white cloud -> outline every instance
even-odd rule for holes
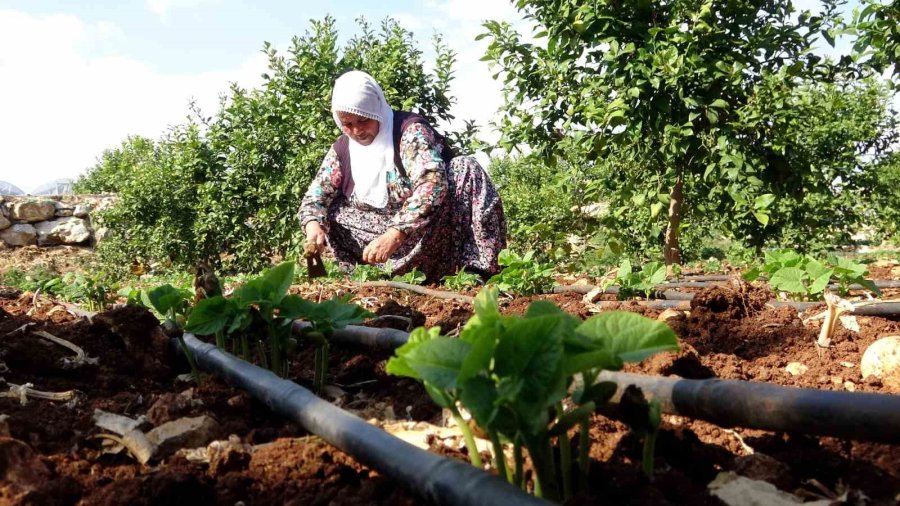
[[[0,150],[0,180],[9,181],[27,191],[48,180],[63,177],[75,177],[93,164],[103,150],[117,145],[128,135],[141,135],[156,139],[170,125],[182,123],[188,112],[187,102],[193,97],[205,112],[211,113],[216,110],[219,94],[226,91],[230,82],[236,81],[246,87],[257,86],[261,80],[259,76],[266,67],[265,55],[254,52],[232,70],[184,75],[162,74],[140,61],[120,56],[96,57],[90,55],[88,49],[120,41],[125,35],[111,23],[88,24],[71,15],[34,16],[20,12],[0,10],[0,76],[0,137],[4,146]]]
[[[147,7],[158,16],[161,20],[165,22],[170,11],[181,8],[193,8],[206,3],[209,3],[216,0],[146,0]]]

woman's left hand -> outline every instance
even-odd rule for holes
[[[383,234],[375,239],[366,246],[361,257],[365,263],[372,264],[385,263],[403,243],[406,238],[406,234],[394,228],[390,228]]]

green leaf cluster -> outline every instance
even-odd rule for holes
[[[480,276],[471,272],[469,272],[463,269],[459,271],[454,275],[450,276],[444,276],[442,279],[443,284],[447,289],[455,291],[461,291],[481,284],[482,280]]]
[[[503,291],[510,291],[520,295],[527,295],[543,293],[551,289],[554,283],[552,276],[554,270],[552,266],[540,263],[534,260],[535,251],[529,251],[522,257],[508,248],[500,252],[498,262],[503,268],[501,272],[493,276],[488,280],[488,284],[493,284]]]
[[[848,295],[851,284],[858,284],[875,293],[880,293],[877,287],[869,280],[864,278],[869,274],[865,265],[843,257],[830,255],[822,262],[808,255],[803,255],[788,249],[766,251],[764,264],[746,272],[743,277],[749,281],[754,281],[764,275],[768,277],[768,282],[774,290],[787,293],[794,298],[809,300],[820,300],[831,282],[836,283],[838,292],[842,295]]]
[[[587,417],[613,394],[608,384],[595,383],[600,370],[619,370],[625,362],[637,362],[655,353],[678,349],[676,335],[664,324],[633,313],[621,312],[602,313],[583,322],[545,301],[533,302],[523,316],[501,316],[497,304],[497,289],[488,287],[475,298],[475,314],[466,324],[458,339],[440,336],[437,328],[415,330],[406,344],[397,350],[386,366],[389,373],[419,379],[435,402],[454,412],[459,403],[470,412],[479,426],[496,442],[501,439],[526,448],[535,464],[539,484],[544,496],[555,500],[570,495],[570,483],[564,478],[563,488],[557,487],[557,471],[550,445],[552,436],[563,437],[567,429],[577,423],[586,423]],[[517,472],[509,475],[510,481],[521,483],[520,462],[516,462]],[[577,379],[577,386],[571,397],[568,392]]]
[[[647,298],[649,298],[655,286],[665,281],[667,274],[666,266],[660,262],[650,262],[644,265],[640,271],[634,271],[631,263],[628,259],[624,259],[618,268],[616,276],[603,284],[604,289],[612,285],[619,285],[618,299],[623,300],[632,298],[640,294]]]

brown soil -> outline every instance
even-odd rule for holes
[[[82,394],[76,406],[33,400],[23,407],[14,399],[0,399],[0,412],[8,416],[9,435],[34,450],[48,478],[25,492],[8,484],[0,490],[0,501],[37,504],[271,504],[418,504],[400,487],[281,418],[243,394],[210,377],[187,394],[194,402],[175,402],[174,395],[189,390],[190,385],[176,383],[173,375],[186,371],[161,358],[155,326],[136,312],[108,313],[89,324],[46,302],[33,310],[30,295],[0,300],[0,358],[11,370],[3,376],[11,383],[32,382],[38,389],[54,391],[77,389]],[[622,423],[596,415],[592,418],[590,492],[573,499],[569,504],[722,504],[706,492],[706,485],[721,471],[732,470],[771,481],[782,489],[807,498],[850,491],[867,495],[870,504],[895,504],[900,485],[900,447],[744,429],[727,430],[705,422],[665,415],[658,441],[654,480],[648,481],[640,471],[641,441]],[[626,370],[683,377],[742,379],[811,388],[889,393],[881,383],[860,378],[859,359],[866,347],[878,337],[900,332],[900,323],[880,318],[858,317],[859,334],[839,327],[833,347],[820,357],[814,345],[820,320],[805,322],[793,309],[770,309],[765,304],[770,292],[740,283],[699,292],[691,311],[667,320],[682,341],[682,351],[660,355]],[[95,408],[136,417],[146,413],[155,425],[179,417],[207,414],[219,422],[221,439],[235,434],[242,444],[264,445],[250,456],[202,466],[174,455],[152,466],[140,466],[124,455],[103,455],[91,417]],[[416,382],[387,376],[383,369],[390,354],[332,346],[329,358],[329,382],[335,386],[324,396],[360,417],[440,422],[441,413]],[[313,297],[352,292],[355,300],[377,314],[402,317],[381,319],[375,324],[406,330],[410,325],[440,326],[444,332],[454,334],[473,313],[466,303],[434,299],[398,290],[330,285],[324,289],[312,286],[294,287],[294,291]],[[58,360],[72,353],[29,335],[2,336],[28,322],[81,346],[100,364],[73,370],[60,369]],[[569,312],[587,319],[594,311],[576,293],[501,300],[503,312],[523,313],[532,299],[550,300]],[[312,348],[302,344],[290,370],[292,378],[302,385],[312,384]],[[796,378],[784,371],[788,362],[801,362],[809,370]],[[656,318],[660,313],[627,301],[622,307]],[[434,444],[436,452],[463,459],[464,453]],[[149,409],[162,399],[164,408]]]

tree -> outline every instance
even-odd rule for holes
[[[900,68],[897,63],[900,59],[900,0],[895,0],[889,3],[881,3],[875,0],[864,0],[864,8],[855,12],[853,21],[850,27],[850,32],[858,35],[853,48],[855,58],[864,60],[865,64],[877,73],[888,72],[891,77],[895,79],[900,75]]]
[[[631,192],[633,205],[647,206],[653,220],[667,207],[667,222],[664,234],[664,256],[667,264],[681,261],[679,238],[682,216],[691,206],[696,212],[708,208],[728,213],[734,220],[755,219],[765,227],[779,195],[767,192],[766,180],[786,173],[808,172],[811,168],[784,164],[789,147],[776,141],[779,128],[795,118],[787,108],[793,86],[801,82],[832,77],[833,67],[810,52],[819,33],[833,29],[836,5],[829,0],[820,16],[806,12],[796,15],[791,1],[735,1],[724,2],[677,0],[661,3],[644,0],[518,0],[518,7],[536,24],[537,38],[546,40],[545,46],[523,43],[507,23],[486,22],[491,41],[485,58],[497,66],[505,82],[506,100],[500,124],[505,148],[528,145],[550,159],[573,145],[590,160],[603,160],[613,156],[630,159],[622,190]],[[706,197],[715,192],[722,199],[718,202]]]

